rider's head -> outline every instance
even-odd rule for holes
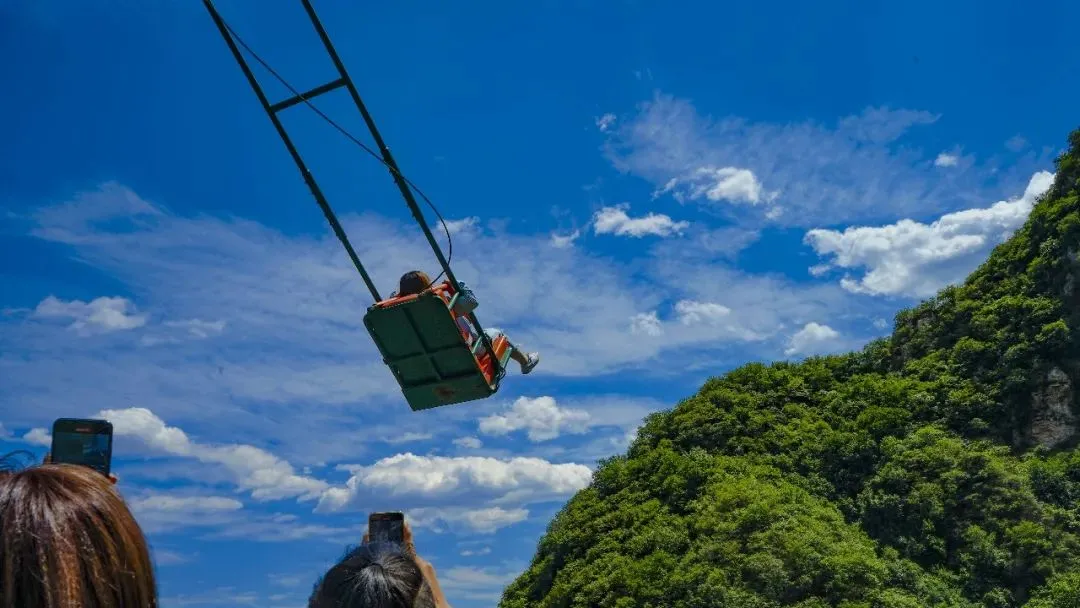
[[[6,470],[0,473],[0,590],[0,606],[20,606],[40,608],[61,608],[71,606],[94,606],[102,608],[152,608],[157,605],[154,572],[148,548],[139,526],[108,478],[98,472],[84,466],[55,464],[32,467],[16,472]]]
[[[418,294],[429,287],[431,284],[431,280],[427,274],[422,271],[415,270],[405,273],[400,279],[399,283],[398,296],[404,296]]]
[[[329,570],[324,577],[317,582],[309,602],[309,608],[436,608],[435,600],[420,568],[413,556],[400,545],[387,543],[362,544],[348,551],[342,560]]]

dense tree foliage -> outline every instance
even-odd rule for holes
[[[1070,150],[1060,158],[1054,185],[1021,228],[964,282],[897,316],[894,334],[849,355],[812,358],[801,363],[751,364],[705,383],[700,392],[671,410],[649,416],[627,454],[602,462],[590,486],[577,494],[553,520],[529,569],[505,590],[502,608],[547,607],[911,608],[927,606],[1048,608],[1080,605],[1080,418],[1075,387],[1080,379],[1080,129],[1070,136]]]

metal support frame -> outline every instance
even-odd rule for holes
[[[277,112],[302,102],[309,96],[313,97],[341,86],[344,82],[339,80],[313,89],[309,92],[273,105],[269,102],[258,81],[237,45],[228,27],[210,0],[203,0],[205,5],[225,41],[297,166],[304,180],[334,231],[343,244],[352,262],[361,275],[373,298],[378,302],[382,299],[377,288],[354,250],[316,181],[300,155],[280,120],[277,116]]]
[[[342,87],[346,89],[369,130],[382,158],[412,214],[424,233],[455,293],[460,291],[460,285],[423,215],[410,187],[385,143],[346,69],[309,0],[301,0],[304,9],[338,73],[337,79],[275,104],[270,103],[236,43],[230,30],[213,5],[212,0],[203,0],[207,9],[284,143],[316,200],[350,257],[376,302],[382,299],[370,276],[362,264],[316,182],[277,116],[278,112]],[[479,334],[479,338],[493,355],[496,388],[505,371],[504,366],[495,358],[493,345],[474,314],[470,312],[467,316]]]

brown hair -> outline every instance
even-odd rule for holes
[[[74,465],[48,464],[14,472],[0,471],[0,608],[157,608],[155,576],[147,544],[140,528],[123,500],[105,476],[87,467]]]
[[[420,293],[429,287],[432,282],[429,276],[422,271],[416,270],[403,274],[399,282],[398,296],[406,296]]]

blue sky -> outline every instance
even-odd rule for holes
[[[830,5],[597,2],[418,4],[319,2],[315,6],[404,171],[434,199],[454,229],[455,271],[478,291],[481,318],[544,357],[533,376],[511,373],[497,397],[420,414],[409,411],[361,325],[367,295],[200,2],[15,2],[0,3],[0,55],[19,59],[0,63],[0,309],[0,418],[4,448],[44,451],[45,430],[55,417],[107,415],[117,428],[115,460],[123,491],[151,537],[165,605],[301,607],[317,575],[362,534],[369,510],[408,510],[421,552],[435,564],[453,606],[494,606],[501,587],[523,569],[552,514],[586,482],[597,460],[624,450],[642,417],[693,393],[704,380],[749,360],[777,360],[851,349],[889,331],[894,312],[963,277],[1020,224],[1051,178],[1052,161],[1075,126],[1080,56],[1069,35],[1080,8],[1067,2],[835,3]],[[385,170],[298,106],[285,121],[384,293],[403,270],[437,267]],[[303,90],[334,76],[297,2],[259,3],[219,0],[219,10],[259,53]],[[358,135],[367,136],[343,92],[319,98],[318,104]],[[287,95],[264,77],[274,99]]]

